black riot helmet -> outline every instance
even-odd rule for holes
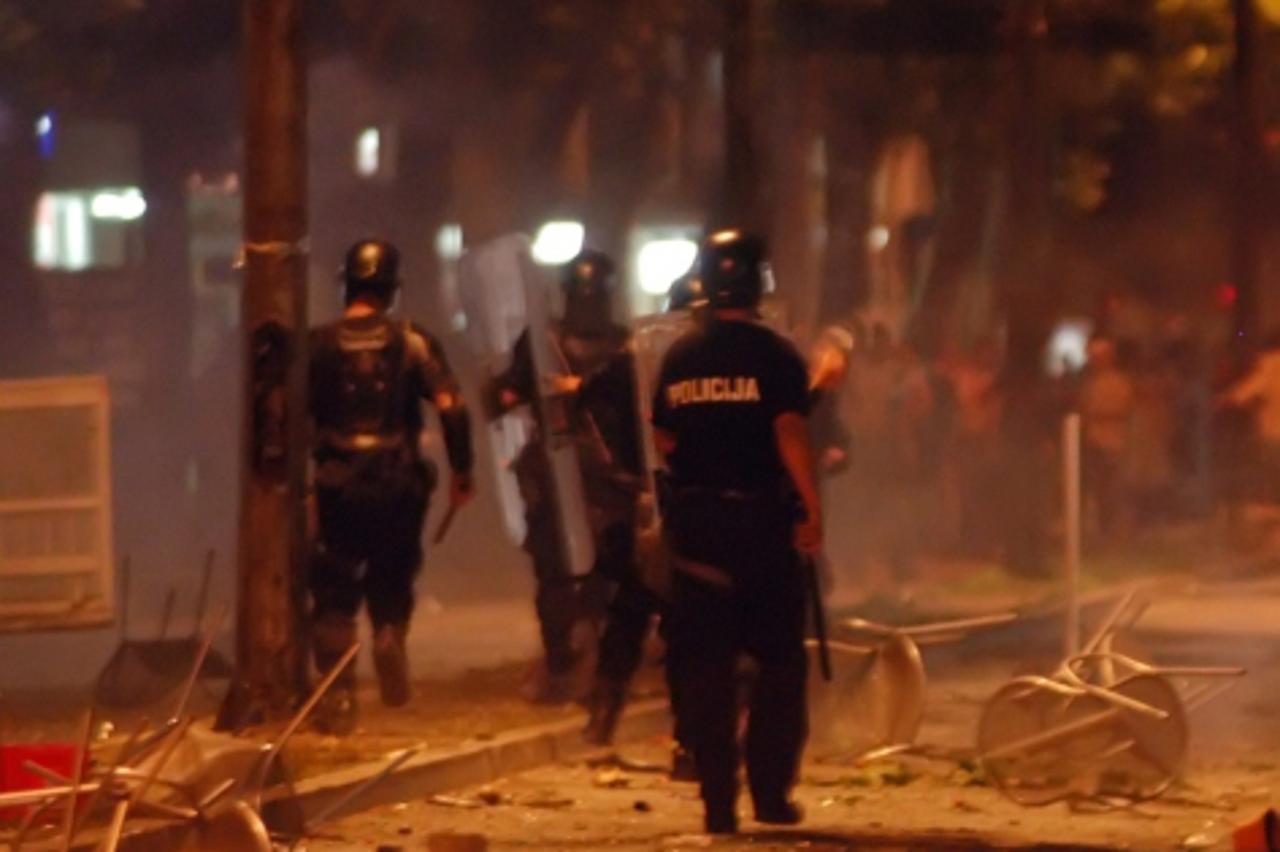
[[[707,304],[707,296],[701,280],[694,272],[690,271],[674,281],[668,292],[663,308],[664,312],[668,313],[685,310],[691,310],[703,307]]]
[[[399,274],[400,256],[398,249],[386,240],[366,239],[354,243],[346,254],[341,272],[344,289],[345,302],[349,305],[362,295],[371,295],[388,305],[392,303],[400,284]]]
[[[615,265],[607,255],[591,249],[585,249],[564,267],[563,284],[565,299],[564,321],[566,326],[574,330],[587,331],[603,329],[612,323],[612,292],[614,287]]]
[[[704,240],[699,256],[698,275],[702,282],[710,306],[714,309],[754,309],[758,306],[764,294],[771,289],[766,259],[766,247],[763,239],[740,230],[731,229],[714,232]]]

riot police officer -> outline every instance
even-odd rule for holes
[[[630,332],[611,318],[615,268],[607,255],[587,249],[565,266],[562,282],[564,297],[564,317],[549,330],[553,346],[562,355],[567,373],[559,378],[559,392],[573,397],[568,408],[582,474],[590,528],[597,548],[593,579],[626,577],[633,563],[635,514],[642,469],[633,371],[626,351]],[[526,445],[514,465],[525,506],[527,532],[524,547],[532,559],[537,585],[535,602],[545,657],[546,676],[536,685],[530,697],[539,703],[558,703],[578,697],[575,670],[578,658],[573,645],[574,626],[601,609],[590,600],[597,584],[586,586],[566,566],[548,462],[541,435]],[[527,330],[515,344],[510,368],[493,379],[487,395],[494,415],[535,401],[539,386]]]
[[[763,241],[733,229],[712,234],[702,246],[698,269],[711,312],[709,323],[677,340],[664,359],[652,404],[655,440],[666,459],[671,483],[665,515],[675,568],[669,627],[670,663],[680,693],[679,712],[689,733],[700,780],[707,832],[728,834],[737,830],[736,662],[743,653],[753,658],[759,670],[749,695],[745,756],[756,820],[772,824],[795,824],[802,816],[790,797],[806,734],[805,576],[799,557],[817,553],[821,540],[821,512],[807,430],[809,391],[805,363],[791,344],[755,321],[767,278]]]
[[[584,737],[590,744],[603,745],[611,743],[624,705],[628,686],[639,667],[645,640],[655,617],[663,614],[665,604],[659,587],[665,584],[643,576],[635,555],[634,536],[628,550],[633,556],[628,567],[617,560],[610,560],[615,565],[629,570],[614,572],[611,578],[614,583],[601,638],[598,664],[588,707],[590,714]],[[692,271],[672,282],[663,306],[663,312],[685,317],[692,325],[704,320],[706,304],[700,281]],[[674,780],[695,780],[696,774],[683,730],[677,722],[671,775]],[[629,350],[614,360],[613,368],[627,370],[626,387],[634,394],[636,359]],[[673,708],[678,705],[678,685],[671,681],[668,668],[668,686]],[[584,389],[588,395],[593,390],[589,384]]]
[[[309,410],[314,423],[313,448],[317,532],[310,577],[312,641],[317,668],[326,672],[356,639],[358,610],[364,602],[374,632],[374,659],[383,703],[396,707],[407,702],[410,694],[405,643],[413,602],[413,582],[422,562],[421,530],[436,477],[434,467],[420,455],[419,440],[423,426],[422,399],[432,402],[438,412],[452,474],[448,499],[457,508],[472,497],[472,448],[468,410],[439,342],[416,325],[388,317],[400,287],[398,250],[382,240],[360,240],[349,249],[341,272],[346,309],[341,319],[311,330]],[[350,733],[356,717],[354,666],[349,666],[335,685],[317,718],[332,733]]]

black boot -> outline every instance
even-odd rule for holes
[[[407,626],[402,624],[385,624],[378,628],[374,640],[374,662],[379,681],[382,703],[387,706],[396,707],[405,705],[409,700],[411,691],[409,682],[406,644]]]
[[[714,806],[709,802],[705,805],[704,820],[704,829],[707,834],[718,835],[736,834],[738,830],[738,822],[736,812],[732,804],[721,804]]]
[[[598,679],[592,691],[589,709],[591,714],[583,733],[584,740],[590,745],[603,746],[612,744],[626,698],[626,684],[601,678]]]
[[[347,736],[355,730],[358,712],[356,696],[356,671],[354,659],[345,668],[321,700],[315,711],[315,725],[322,732],[338,736]],[[356,640],[357,630],[355,619],[332,613],[317,618],[312,625],[312,638],[315,663],[322,676],[329,673]]]
[[[755,817],[756,821],[764,824],[790,826],[799,824],[804,819],[804,811],[801,805],[788,798],[780,797],[766,802],[756,801],[755,806]]]

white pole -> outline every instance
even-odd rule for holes
[[[1080,643],[1081,500],[1081,416],[1077,413],[1071,413],[1064,419],[1063,431],[1064,562],[1067,600],[1064,645],[1066,657],[1079,653]]]

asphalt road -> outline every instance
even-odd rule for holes
[[[1068,808],[1064,803],[1031,810],[1011,803],[970,770],[974,729],[984,701],[1010,676],[1044,666],[1048,658],[1029,653],[1015,635],[996,646],[986,643],[925,653],[931,676],[925,720],[917,741],[934,749],[934,758],[902,757],[864,769],[826,760],[812,749],[796,794],[809,814],[802,829],[779,831],[753,824],[745,796],[740,809],[744,834],[727,839],[699,836],[701,806],[694,786],[670,782],[663,772],[605,766],[563,765],[545,767],[446,799],[410,801],[360,814],[333,825],[308,846],[314,850],[398,848],[430,850],[433,835],[481,835],[491,850],[727,849],[1178,849],[1207,848],[1227,838],[1232,828],[1280,801],[1280,683],[1280,641],[1265,635],[1242,638],[1239,622],[1221,636],[1161,632],[1138,637],[1133,646],[1160,663],[1247,664],[1252,673],[1234,689],[1192,718],[1191,750],[1183,779],[1158,800],[1133,807]],[[629,761],[661,767],[670,745],[655,741],[625,746],[621,752]],[[1267,607],[1255,604],[1249,617],[1265,616]]]

